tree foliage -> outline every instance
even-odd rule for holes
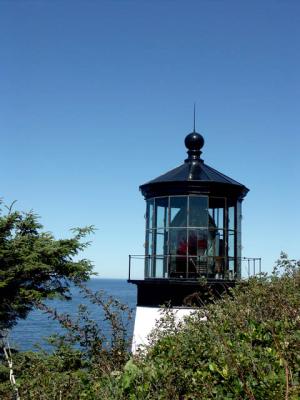
[[[104,315],[111,323],[113,334],[109,346],[105,345],[104,337],[83,308],[80,313],[78,321],[73,322],[67,317],[59,318],[69,333],[54,340],[56,346],[53,354],[39,353],[17,353],[14,357],[15,371],[21,399],[39,398],[43,399],[136,400],[188,400],[209,399],[295,400],[300,398],[300,263],[293,260],[282,254],[272,275],[255,277],[241,283],[228,295],[202,309],[196,309],[193,315],[178,324],[175,320],[173,312],[169,309],[165,310],[163,319],[151,337],[151,344],[137,354],[130,357],[125,327],[122,322],[124,307],[110,298],[107,304],[101,295],[88,294],[92,300],[106,310]],[[7,366],[0,368],[0,398],[7,400],[11,398],[11,389],[7,381],[8,373]],[[73,347],[74,343],[78,343],[80,347]],[[205,322],[200,318],[207,317]]]
[[[64,333],[50,337],[48,341],[52,346],[53,350],[50,354],[42,350],[38,352],[16,352],[13,357],[14,370],[17,380],[21,399],[67,400],[82,399],[92,400],[97,399],[113,399],[116,389],[113,384],[115,374],[119,374],[130,357],[129,349],[131,340],[128,334],[128,327],[132,314],[130,309],[125,305],[101,291],[94,293],[81,284],[81,289],[86,297],[86,301],[99,306],[99,315],[103,316],[102,321],[95,321],[85,304],[79,306],[77,318],[73,319],[68,315],[59,313],[48,306],[43,307],[44,311],[59,322],[64,329]],[[9,369],[3,357],[0,367],[0,400],[12,400],[12,388],[8,380]],[[107,336],[107,329],[111,333]]]
[[[88,280],[92,270],[92,263],[85,259],[73,260],[89,243],[81,241],[85,236],[93,231],[92,227],[75,229],[71,238],[56,240],[51,233],[44,231],[37,215],[32,212],[25,213],[14,211],[12,207],[6,209],[2,206],[0,217],[0,330],[12,327],[19,318],[25,318],[30,310],[38,303],[45,299],[60,296],[64,298],[69,298],[69,283]]]
[[[198,311],[179,326],[174,323],[174,318],[168,313],[164,321],[165,329],[160,328],[152,337],[152,345],[127,365],[120,380],[124,390],[120,398],[127,399],[227,399],[287,399],[300,399],[300,263],[287,258],[286,254],[282,253],[272,276],[260,276],[241,283],[228,295],[222,299]],[[208,319],[205,323],[200,319],[204,316]]]

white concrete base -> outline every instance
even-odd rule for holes
[[[148,338],[149,335],[154,328],[157,321],[161,320],[162,314],[162,309],[157,307],[144,307],[136,306],[136,312],[134,328],[132,346],[132,352],[135,353],[140,346],[146,345],[149,343]],[[196,310],[192,308],[172,308],[172,312],[174,312],[175,317],[175,321],[181,321],[185,316],[189,315]],[[204,321],[207,318],[203,318]]]

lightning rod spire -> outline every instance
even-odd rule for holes
[[[197,132],[195,130],[195,122],[196,108],[196,104],[194,101],[194,106],[193,121],[193,133]]]

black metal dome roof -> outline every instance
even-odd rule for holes
[[[240,183],[225,175],[204,163],[200,157],[202,148],[204,144],[204,139],[199,133],[193,132],[185,137],[185,144],[188,149],[188,157],[183,164],[152,180],[139,187],[146,199],[157,196],[184,194],[207,194],[221,196],[234,199],[240,198],[241,200],[250,190]]]

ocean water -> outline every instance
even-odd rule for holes
[[[36,349],[36,344],[40,345],[44,348],[50,350],[50,347],[44,339],[53,334],[59,334],[64,332],[64,330],[57,321],[52,319],[49,315],[39,310],[33,310],[25,320],[20,320],[16,326],[12,330],[9,337],[11,347],[24,351]],[[134,318],[134,314],[136,302],[136,286],[127,282],[126,280],[112,279],[104,279],[94,278],[86,283],[86,286],[94,292],[100,290],[104,290],[107,295],[117,299],[122,303],[125,304],[133,310],[133,317],[128,326],[128,334],[132,337]],[[86,305],[91,314],[92,318],[98,322],[107,336],[109,336],[108,324],[104,320],[104,316],[101,307],[97,306],[86,300],[78,288],[72,288],[72,300],[68,301],[53,300],[46,302],[49,306],[56,309],[61,314],[68,314],[75,318],[77,314],[78,306],[82,304]]]

